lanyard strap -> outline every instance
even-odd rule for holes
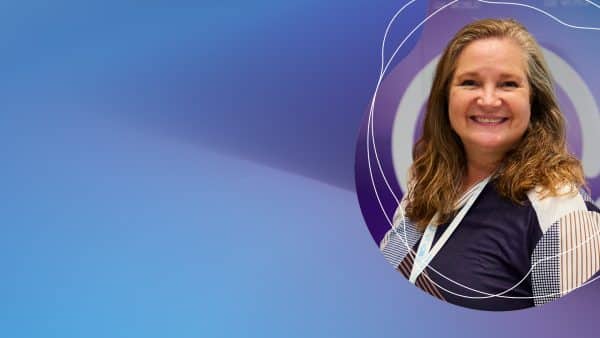
[[[434,237],[437,227],[435,224],[438,216],[437,212],[425,230],[418,248],[410,276],[409,281],[414,284],[417,278],[429,264],[457,227],[490,180],[491,176],[478,183],[466,193],[463,196],[459,201],[458,208],[464,203],[464,206],[458,213],[433,247],[431,248]]]

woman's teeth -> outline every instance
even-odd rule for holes
[[[486,117],[474,116],[470,118],[477,122],[482,123],[495,124],[503,122],[507,119],[506,118],[500,117],[496,118],[492,117]]]

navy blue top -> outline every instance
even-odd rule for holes
[[[531,255],[542,235],[535,212],[529,201],[520,206],[499,195],[494,184],[488,184],[484,189],[462,221],[445,244],[431,262],[430,266],[455,281],[471,288],[492,294],[496,294],[517,286],[504,295],[510,297],[532,297],[531,274],[521,282],[522,277],[527,275],[531,265]],[[444,298],[449,302],[472,308],[490,310],[510,310],[534,306],[532,298],[516,299],[495,297],[488,299],[471,299],[454,295],[441,289]],[[465,296],[486,296],[478,292],[474,292],[455,284],[440,276],[431,269],[427,269],[429,277],[443,288]],[[449,224],[439,225],[435,235],[433,245],[438,240]],[[419,241],[414,248],[418,248]]]
[[[415,285],[436,297],[455,304],[476,309],[489,310],[514,310],[540,305],[564,295],[582,283],[581,276],[598,275],[600,270],[582,261],[565,258],[574,255],[583,236],[592,236],[595,225],[587,213],[600,211],[582,190],[578,196],[550,200],[542,205],[534,193],[522,204],[514,203],[500,194],[492,180],[483,190],[458,226],[437,254],[415,281]],[[416,253],[422,234],[417,231],[415,225],[402,214],[400,206],[394,216],[394,228],[390,229],[379,245],[386,259],[408,278],[413,264],[413,253],[409,253],[409,246]],[[589,262],[600,261],[600,247],[591,245],[582,253],[588,255]],[[438,226],[433,242],[433,246],[448,227],[449,223]],[[557,217],[553,224],[539,224],[539,219],[548,222]],[[532,260],[536,262],[535,269],[531,272]],[[565,242],[561,244],[560,240],[564,235]]]

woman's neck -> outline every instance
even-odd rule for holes
[[[489,176],[493,174],[496,170],[501,162],[501,158],[495,157],[490,157],[486,158],[479,157],[476,159],[471,158],[467,160],[467,167],[466,174],[463,180],[463,184],[462,188],[464,192],[475,184]]]

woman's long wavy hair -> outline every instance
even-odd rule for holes
[[[462,191],[463,178],[466,173],[466,156],[463,145],[458,135],[452,130],[448,116],[449,88],[456,66],[457,59],[464,48],[472,41],[489,38],[512,39],[523,49],[527,63],[527,76],[531,91],[530,103],[531,115],[529,126],[519,143],[505,155],[499,170],[494,174],[494,183],[500,194],[516,203],[524,203],[527,198],[527,192],[538,186],[545,187],[545,196],[559,195],[558,187],[566,183],[578,188],[585,184],[581,162],[567,151],[566,141],[565,122],[557,103],[551,76],[538,44],[524,26],[512,19],[486,19],[474,22],[462,28],[448,44],[437,66],[426,108],[426,114],[422,136],[413,148],[413,163],[410,170],[410,181],[407,198],[406,215],[422,231],[439,210],[440,216],[436,223],[440,224],[448,221],[454,213],[454,207]]]

